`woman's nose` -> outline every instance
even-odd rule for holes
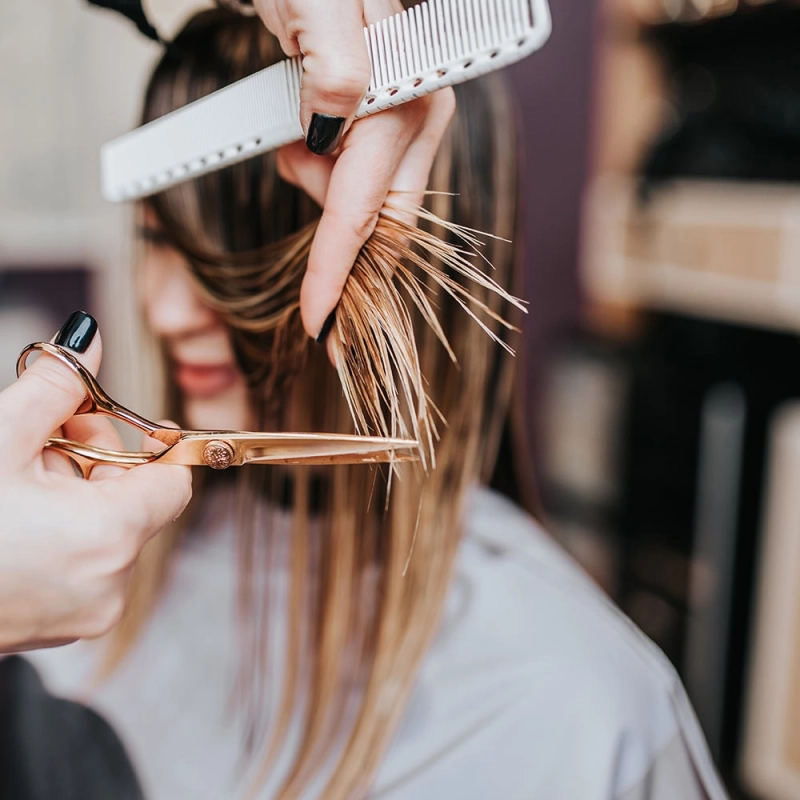
[[[216,315],[202,301],[186,263],[177,251],[167,251],[156,257],[154,253],[147,259],[149,263],[145,267],[143,278],[143,299],[146,315],[152,329],[158,336],[165,337],[183,336],[199,332],[216,323]]]

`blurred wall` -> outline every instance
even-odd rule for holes
[[[578,248],[581,200],[588,169],[590,110],[593,82],[595,24],[598,0],[551,0],[553,31],[551,39],[539,53],[512,68],[509,75],[517,94],[522,116],[522,145],[524,161],[526,283],[523,297],[531,303],[524,327],[524,347],[519,356],[524,374],[524,406],[535,463],[540,438],[533,425],[540,394],[544,363],[550,342],[563,330],[576,324],[579,316]]]
[[[0,75],[0,147],[6,157],[0,160],[0,270],[59,270],[82,266],[90,269],[92,292],[89,305],[100,321],[106,352],[102,379],[110,390],[133,405],[146,397],[132,367],[138,350],[132,331],[129,271],[132,248],[131,207],[106,203],[100,193],[99,153],[101,144],[135,126],[146,74],[162,48],[142,37],[126,19],[78,0],[41,0],[4,4],[0,40],[3,68]],[[166,35],[170,35],[188,10],[202,4],[185,0],[153,0],[145,3]],[[7,342],[7,349],[16,353],[30,338],[31,330],[19,330],[20,342]],[[51,336],[53,329],[34,334]],[[11,336],[18,327],[11,323]]]

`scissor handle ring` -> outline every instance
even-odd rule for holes
[[[91,414],[95,413],[112,417],[127,423],[150,435],[162,431],[171,431],[144,418],[115,402],[102,388],[90,371],[67,349],[49,342],[37,342],[28,345],[22,350],[17,360],[16,369],[18,378],[26,370],[29,355],[36,350],[52,355],[72,370],[82,381],[87,391],[87,395],[74,414]],[[174,431],[174,436],[160,437],[167,444],[173,444],[180,433]]]
[[[94,377],[78,359],[63,347],[47,342],[37,342],[27,345],[19,354],[16,366],[16,372],[18,379],[27,368],[28,358],[33,351],[39,351],[44,352],[58,359],[74,372],[80,378],[87,390],[87,396],[77,410],[75,414],[87,414],[102,411],[113,413],[115,404],[105,393],[101,388]]]
[[[85,479],[90,478],[93,468],[103,465],[109,465],[127,468],[155,462],[163,455],[163,451],[141,452],[115,451],[61,438],[52,438],[47,440],[45,447],[68,457],[79,470]]]

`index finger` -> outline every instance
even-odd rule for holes
[[[337,305],[350,271],[361,248],[372,233],[390,188],[396,170],[416,132],[416,126],[409,124],[407,107],[360,120],[349,135],[331,173],[323,213],[312,243],[306,273],[302,284],[300,301],[303,324],[308,334],[317,340],[325,331],[327,317]]]

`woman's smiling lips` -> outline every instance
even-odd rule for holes
[[[210,397],[231,387],[236,383],[238,374],[234,366],[227,364],[192,364],[175,362],[175,379],[179,387],[185,394],[197,397]]]

